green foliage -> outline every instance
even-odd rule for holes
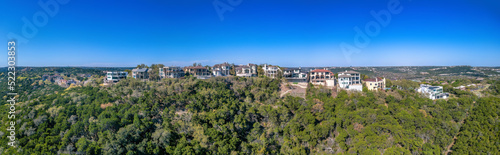
[[[492,97],[478,99],[473,94],[459,91],[452,92],[458,97],[445,100],[430,100],[423,97],[410,88],[417,86],[411,81],[392,81],[393,85],[403,88],[387,92],[381,91],[348,92],[343,90],[337,92],[320,86],[308,86],[305,98],[287,96],[280,98],[280,80],[267,78],[220,77],[203,80],[188,77],[184,79],[166,79],[159,81],[143,81],[132,79],[123,80],[109,87],[90,86],[78,87],[66,90],[50,84],[42,85],[35,84],[38,88],[21,87],[22,91],[26,92],[19,104],[16,125],[20,149],[11,148],[6,145],[8,140],[5,135],[0,140],[2,153],[9,154],[382,154],[443,154],[453,142],[454,136],[458,135],[455,144],[451,149],[453,154],[499,154],[499,130],[500,99]],[[29,84],[36,83],[31,77],[18,82]],[[2,117],[2,123],[10,121],[7,117]],[[0,128],[1,134],[7,133],[6,128]],[[7,113],[6,108],[1,108],[0,113]]]

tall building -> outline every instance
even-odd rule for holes
[[[167,67],[159,68],[159,74],[161,79],[166,78],[179,78],[184,77],[185,73],[181,67],[175,66],[169,66],[171,67]]]
[[[350,90],[362,91],[362,87],[361,83],[360,74],[359,72],[351,71],[346,71],[342,72],[339,72],[338,75],[338,84],[340,88]]]

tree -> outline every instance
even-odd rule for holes
[[[229,66],[231,66],[230,73],[230,75],[236,76],[236,71],[235,67],[236,67],[234,63],[233,63]]]
[[[148,66],[144,64],[140,64],[139,66],[138,64],[136,68],[150,68]]]
[[[265,73],[262,67],[264,66],[262,65],[258,65],[257,67],[257,71],[258,77],[262,77],[265,76]]]

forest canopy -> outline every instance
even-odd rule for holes
[[[24,94],[19,103],[16,123],[18,143],[19,148],[7,147],[6,128],[0,128],[0,152],[7,154],[333,154],[441,154],[445,153],[458,154],[500,154],[500,134],[500,99],[496,97],[486,97],[480,98],[469,92],[457,91],[456,97],[445,100],[430,100],[410,89],[415,86],[415,82],[391,81],[401,88],[387,91],[348,92],[342,90],[338,92],[318,86],[308,86],[306,98],[288,96],[280,97],[280,80],[261,77],[250,78],[232,77],[220,77],[202,80],[190,77],[183,79],[165,79],[158,81],[141,81],[133,79],[127,79],[110,86],[89,85],[67,89],[54,85],[37,83],[38,78],[34,76],[19,80],[21,90]],[[10,120],[6,117],[2,117],[2,125]],[[8,108],[1,108],[1,113],[7,113]]]

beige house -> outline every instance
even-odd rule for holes
[[[385,89],[385,78],[380,78],[376,77],[378,78],[365,79],[363,82],[368,89],[369,90],[373,90],[378,91],[376,90],[381,90]]]
[[[321,85],[329,87],[334,87],[335,85],[335,77],[333,73],[331,71],[322,69],[317,69],[310,72],[310,83],[312,83],[314,85]]]
[[[212,77],[212,74],[208,68],[201,66],[196,66],[192,67],[193,66],[189,67],[185,67],[184,71],[188,73],[194,77],[198,78],[199,79],[207,79]]]
[[[257,77],[257,66],[258,65],[249,63],[248,65],[240,65],[235,67],[236,76],[243,77]]]

